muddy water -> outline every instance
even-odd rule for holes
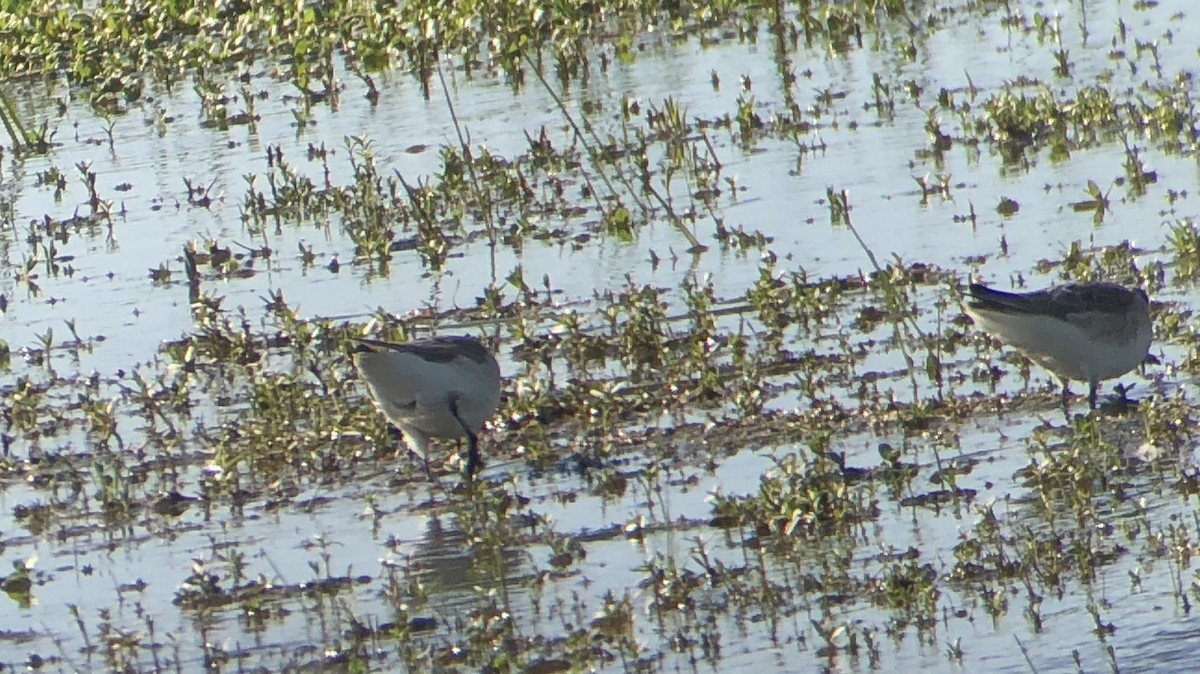
[[[971,588],[941,584],[936,627],[918,633],[877,603],[802,590],[798,579],[838,543],[811,542],[812,556],[757,558],[733,532],[707,525],[712,493],[752,494],[775,457],[803,450],[803,443],[718,448],[698,441],[677,453],[712,457],[667,468],[662,482],[637,476],[652,460],[635,453],[621,460],[632,481],[622,497],[603,497],[585,489],[585,478],[563,467],[535,474],[519,461],[497,462],[485,474],[530,501],[526,508],[559,534],[583,539],[586,556],[562,573],[549,573],[549,545],[510,550],[499,559],[476,557],[448,506],[455,494],[419,484],[395,488],[381,472],[345,486],[302,485],[287,506],[192,506],[178,518],[148,514],[116,529],[95,512],[62,530],[30,531],[16,513],[50,499],[40,488],[15,478],[0,489],[0,524],[5,562],[37,558],[33,605],[7,607],[0,661],[19,667],[33,654],[62,671],[109,668],[198,670],[215,651],[225,654],[228,669],[319,663],[327,646],[344,643],[350,621],[396,621],[399,603],[383,595],[388,577],[408,568],[429,594],[415,615],[439,622],[414,642],[436,651],[459,639],[468,611],[499,595],[523,636],[566,637],[593,619],[606,594],[630,599],[645,669],[904,671],[1071,671],[1076,650],[1085,672],[1109,669],[1113,657],[1122,671],[1187,671],[1196,636],[1177,596],[1194,572],[1148,554],[1143,532],[1120,543],[1128,550],[1087,583],[1071,579],[1063,594],[1033,600],[1021,584],[1008,584],[1008,612],[992,620]],[[447,105],[398,73],[383,78],[379,106],[367,104],[360,83],[348,76],[338,109],[315,107],[311,127],[296,128],[288,88],[259,73],[250,86],[264,92],[257,128],[204,129],[194,92],[159,93],[115,119],[109,148],[106,124],[64,86],[24,84],[9,90],[30,119],[49,119],[59,145],[45,157],[4,158],[0,194],[14,202],[16,228],[0,232],[5,255],[3,336],[13,348],[32,347],[51,329],[56,343],[71,339],[63,320],[72,320],[91,349],[77,356],[60,349],[50,359],[60,375],[96,371],[106,378],[156,360],[160,345],[193,329],[180,253],[187,241],[213,239],[225,245],[269,246],[275,253],[246,278],[205,281],[205,288],[257,316],[267,291],[278,290],[305,316],[367,316],[377,307],[402,315],[427,305],[471,306],[483,288],[521,264],[528,280],[548,275],[563,297],[588,309],[594,293],[621,287],[627,279],[675,289],[688,273],[712,274],[718,298],[738,299],[758,276],[759,255],[713,250],[693,260],[682,237],[665,222],[653,223],[630,243],[599,236],[579,249],[529,242],[520,253],[480,241],[463,246],[441,275],[429,276],[415,251],[398,253],[385,278],[354,262],[353,247],[337,221],[287,221],[262,236],[247,232],[239,212],[248,174],[264,175],[270,145],[314,178],[321,167],[302,158],[310,145],[335,149],[333,184],[348,180],[346,136],[369,138],[380,166],[414,180],[437,171],[439,146],[457,143]],[[856,274],[871,264],[848,228],[830,225],[825,188],[848,189],[858,230],[876,255],[932,264],[1006,285],[1018,273],[1036,287],[1058,280],[1035,269],[1041,260],[1061,258],[1074,240],[1091,249],[1132,241],[1142,264],[1166,258],[1164,222],[1195,214],[1196,162],[1134,138],[1159,180],[1140,198],[1114,186],[1113,209],[1100,225],[1068,205],[1084,198],[1088,179],[1106,187],[1124,173],[1122,145],[1112,141],[1053,162],[1043,150],[1022,167],[1007,166],[993,149],[956,145],[939,161],[928,158],[927,112],[938,89],[979,89],[977,108],[1003,84],[1027,76],[1069,93],[1103,76],[1114,92],[1157,81],[1147,56],[1133,56],[1139,71],[1109,55],[1121,19],[1134,39],[1157,42],[1165,82],[1192,66],[1196,46],[1180,36],[1195,11],[1180,0],[1144,8],[1121,3],[1008,3],[1024,18],[1062,14],[1062,39],[1073,65],[1072,78],[1056,77],[1051,43],[977,8],[941,16],[911,60],[901,54],[908,31],[895,25],[859,50],[802,49],[791,55],[798,78],[792,92],[812,127],[794,139],[764,138],[745,148],[726,132],[710,132],[725,170],[742,189],[717,201],[727,225],[764,233],[784,269],[802,269],[815,279]],[[956,486],[975,491],[974,498],[936,508],[903,506],[879,487],[880,517],[861,527],[850,574],[879,574],[883,555],[914,549],[943,573],[954,564],[954,546],[973,534],[983,506],[1036,530],[1029,488],[1014,474],[1031,462],[1030,435],[1043,424],[1062,426],[1061,412],[1046,408],[1002,416],[984,415],[955,430],[952,442],[857,431],[838,435],[833,445],[851,466],[877,466],[879,442],[902,443],[922,471],[914,492],[929,491],[928,474],[947,459],[975,466]],[[761,27],[757,42],[647,39],[639,56],[564,92],[567,104],[600,103],[593,124],[614,134],[623,97],[657,105],[669,95],[693,117],[710,120],[735,112],[739,95],[753,96],[764,119],[786,109],[772,36]],[[563,117],[545,90],[450,75],[453,105],[473,141],[507,157],[522,153],[541,127],[565,143]],[[285,586],[329,576],[370,579],[333,598],[299,593],[272,599],[273,615],[257,623],[236,607],[197,612],[173,604],[179,585],[205,564],[223,569],[232,552],[244,555],[243,577]],[[666,614],[654,610],[646,569],[669,561],[696,573],[696,546],[730,567],[750,563],[789,600],[769,612],[717,588],[700,588],[690,609]],[[37,294],[12,274],[29,256],[26,222],[87,212],[80,162],[96,173],[98,193],[122,213],[108,226],[74,233],[57,251],[74,273],[39,273]],[[1165,487],[1160,469],[1134,462],[1125,479],[1144,506],[1113,509],[1113,527],[1192,525],[1190,503]],[[829,655],[814,623],[875,635],[880,656]],[[895,89],[895,113],[884,116],[869,107],[876,72]],[[720,655],[704,655],[672,638],[699,630],[719,634]],[[1188,380],[1159,383],[1135,373],[1136,394],[1191,392]],[[950,173],[951,192],[923,199],[913,177]],[[80,434],[46,441],[39,451],[86,452],[89,441]],[[60,201],[34,178],[55,166],[69,184]],[[868,358],[864,369],[895,372],[905,367],[894,349]],[[20,376],[50,376],[18,357],[1,382],[7,392]],[[386,640],[376,645],[373,668],[405,669]],[[183,180],[209,187],[210,206],[189,205]],[[173,488],[195,496],[199,465],[190,465]],[[880,381],[880,388],[908,396],[909,381],[900,375]],[[169,285],[154,285],[147,273],[163,263],[175,273]],[[1194,295],[1185,285],[1155,298],[1190,305]],[[1168,338],[1154,348],[1168,364],[1184,352]],[[852,339],[867,348],[886,340],[887,326]],[[1025,390],[1020,376],[1010,375],[993,392],[1003,395]],[[125,631],[137,646],[105,650],[114,630]],[[993,210],[1003,196],[1022,205],[1011,219]],[[1124,450],[1139,443],[1136,428],[1113,434]],[[924,90],[919,107],[900,90],[910,80]],[[713,225],[702,217],[694,234],[712,246]],[[968,379],[957,392],[993,394],[991,387]],[[161,133],[152,122],[158,105],[174,118]],[[307,269],[295,251],[302,243],[319,256]],[[792,410],[800,399],[784,393],[769,408]],[[1097,633],[1089,605],[1116,631]],[[1053,386],[1047,373],[1035,369],[1030,387]],[[204,425],[238,415],[210,408]],[[959,136],[959,120],[943,114],[943,130]],[[1043,622],[1037,630],[1025,611],[1036,602]],[[632,667],[619,659],[596,666],[613,672]],[[582,232],[593,212],[564,224]],[[17,444],[12,455],[29,459],[34,449]],[[961,664],[947,650],[957,642],[964,648]],[[973,355],[961,352],[959,366],[970,372]],[[1189,193],[1172,207],[1167,190]],[[955,221],[975,208],[977,224]],[[67,98],[61,117],[50,102]],[[629,535],[639,521],[650,533]]]

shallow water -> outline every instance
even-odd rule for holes
[[[569,459],[538,472],[521,460],[496,459],[484,474],[521,503],[513,509],[539,530],[579,541],[584,554],[558,569],[546,540],[513,542],[496,558],[464,532],[458,493],[420,483],[393,484],[387,463],[349,468],[328,483],[298,476],[270,486],[278,500],[195,502],[177,517],[144,510],[114,525],[97,505],[94,473],[82,474],[80,495],[69,497],[14,474],[0,488],[4,561],[36,559],[32,606],[11,605],[0,641],[0,661],[16,668],[36,654],[50,670],[198,670],[218,654],[217,670],[346,665],[329,655],[352,641],[351,626],[431,617],[437,625],[406,640],[375,638],[368,665],[382,671],[445,667],[487,606],[501,607],[511,630],[550,658],[565,640],[587,638],[607,595],[631,601],[629,642],[602,642],[611,657],[584,660],[602,671],[732,671],[754,667],[782,671],[1073,671],[1076,650],[1084,671],[1188,671],[1194,632],[1180,595],[1192,595],[1193,571],[1147,541],[1173,527],[1200,539],[1189,498],[1172,489],[1175,467],[1193,462],[1185,433],[1184,454],[1121,467],[1132,500],[1096,517],[1112,529],[1094,534],[1096,549],[1121,548],[1089,581],[1069,572],[1058,596],[1014,580],[950,583],[956,545],[976,534],[989,504],[1010,535],[1049,530],[1021,469],[1043,460],[1030,436],[1046,425],[1071,434],[1047,393],[1046,401],[924,432],[849,423],[830,443],[852,468],[878,467],[880,443],[893,443],[920,472],[901,497],[933,492],[932,473],[951,462],[973,465],[954,485],[975,495],[938,506],[905,506],[881,483],[865,488],[880,513],[843,536],[802,538],[790,555],[745,543],[750,532],[710,525],[713,494],[753,494],[777,457],[806,452],[816,431],[794,430],[765,441],[718,434],[682,434],[663,447],[629,440],[611,466],[580,473]],[[188,240],[272,248],[253,275],[201,283],[259,325],[267,292],[280,290],[302,317],[368,317],[378,307],[401,317],[427,306],[464,307],[519,265],[532,286],[544,276],[590,325],[603,325],[599,294],[633,282],[669,289],[672,313],[683,310],[679,286],[689,275],[710,275],[718,299],[739,301],[759,276],[761,252],[717,249],[711,218],[700,217],[693,233],[713,249],[692,259],[685,239],[663,219],[640,229],[631,241],[599,234],[577,247],[528,240],[520,251],[481,238],[456,248],[443,273],[430,275],[415,251],[397,252],[385,277],[356,257],[338,216],[283,220],[260,235],[249,232],[240,213],[249,174],[264,188],[269,146],[313,179],[322,179],[320,164],[303,158],[310,145],[333,150],[331,183],[352,179],[344,137],[368,138],[382,171],[424,180],[439,171],[439,146],[458,144],[449,111],[439,93],[423,101],[418,84],[399,72],[382,76],[380,105],[368,105],[361,83],[346,75],[338,107],[316,106],[309,128],[294,127],[292,88],[253,69],[258,128],[204,129],[194,91],[156,92],[114,119],[110,149],[103,121],[65,84],[22,83],[9,89],[21,112],[58,130],[52,152],[0,163],[0,194],[14,203],[15,226],[0,230],[5,258],[3,336],[16,352],[53,330],[52,367],[63,378],[99,373],[106,396],[129,384],[119,372],[167,370],[160,345],[195,330],[180,254]],[[725,224],[771,236],[779,272],[804,270],[812,280],[869,273],[872,264],[848,227],[831,224],[825,188],[849,190],[854,225],[880,261],[921,262],[1007,287],[1018,274],[1036,288],[1062,280],[1037,265],[1062,258],[1074,240],[1091,250],[1132,242],[1138,264],[1170,263],[1165,223],[1196,215],[1197,165],[1191,153],[1166,154],[1145,138],[1131,138],[1159,178],[1137,199],[1117,185],[1103,223],[1070,209],[1093,179],[1104,188],[1124,174],[1125,148],[1115,139],[1052,162],[1047,149],[1027,156],[1028,167],[1007,166],[993,148],[957,142],[935,162],[924,126],[939,89],[979,89],[974,109],[1006,83],[1031,76],[1066,98],[1104,74],[1114,93],[1171,81],[1193,63],[1196,48],[1183,37],[1194,10],[1182,0],[1137,8],[1125,3],[1008,3],[1021,16],[1060,14],[1073,75],[1056,77],[1051,43],[1001,23],[1002,12],[968,4],[936,15],[913,60],[900,54],[909,32],[897,23],[846,52],[802,48],[791,55],[798,78],[792,93],[812,128],[792,140],[766,135],[745,148],[726,130],[708,130],[724,169],[741,189],[716,200]],[[744,76],[763,119],[787,110],[773,36],[760,25],[756,41],[644,38],[647,49],[563,93],[573,115],[583,100],[602,105],[591,120],[601,134],[618,133],[622,98],[658,106],[669,95],[693,118],[712,120],[735,112]],[[453,105],[472,142],[507,158],[523,153],[543,125],[559,147],[569,140],[561,111],[534,80],[518,93],[499,80],[467,79],[448,68]],[[860,292],[816,331],[790,330],[785,349],[837,354],[843,338],[865,353],[854,376],[886,371],[873,387],[910,402],[911,385],[887,321],[866,332],[850,327],[859,308],[880,305],[879,296]],[[823,591],[803,585],[845,559],[847,576],[865,581],[890,571],[888,556],[912,549],[940,575],[934,620],[923,624],[860,588]],[[97,173],[97,192],[123,215],[57,245],[74,274],[39,272],[37,294],[14,275],[31,256],[26,223],[87,212],[78,163]],[[250,418],[244,405],[206,401],[199,385],[195,416],[181,428],[179,474],[149,473],[139,490],[200,495],[200,469],[214,449],[198,430]],[[197,564],[224,575],[243,554],[241,577],[282,589],[261,599],[196,610],[173,603]],[[993,352],[988,362],[1008,371],[995,388],[970,376],[981,365],[969,345],[948,358],[964,377],[947,387],[960,396],[1053,392],[1056,382],[1036,366],[1027,387],[1012,364]],[[1154,378],[1187,355],[1188,343],[1163,333],[1152,351],[1168,366],[1122,377],[1137,396],[1194,396],[1190,377]],[[672,611],[655,601],[652,566],[703,576],[699,545],[711,558],[739,571],[736,580],[697,582]],[[75,430],[12,444],[12,458],[80,454],[122,471],[126,463]],[[1134,56],[1138,71],[1108,56],[1120,18],[1134,40],[1159,41],[1160,81],[1146,56]],[[1104,439],[1128,451],[1146,434],[1136,416],[1102,419]],[[585,215],[536,223],[582,234],[600,216],[573,176],[565,176]],[[919,286],[921,329],[943,335],[955,309],[938,319],[931,307],[947,290]],[[10,400],[19,377],[52,382],[55,376],[16,354],[0,385]],[[801,411],[812,402],[784,375],[768,410]],[[67,513],[44,531],[33,531],[18,510],[48,504]],[[871,108],[874,73],[894,89],[895,114],[883,116]],[[124,452],[149,445],[143,418],[123,419]],[[913,177],[949,173],[951,194],[922,197]],[[1195,288],[1183,282],[1165,287],[1154,299],[1189,308]],[[69,184],[60,202],[34,176],[55,166]],[[979,598],[985,585],[1007,596],[1007,609],[993,620]],[[307,581],[363,578],[330,595],[307,592]],[[622,474],[627,488],[612,496],[591,484],[607,471]],[[184,180],[210,187],[211,206],[188,205]],[[857,389],[832,384],[827,396],[854,410]],[[874,635],[878,657],[846,645],[850,635]],[[507,333],[500,353],[508,376],[521,378]],[[65,320],[73,320],[89,349],[74,354]],[[175,273],[167,285],[153,284],[147,273],[163,263]],[[720,330],[733,335],[749,311],[721,318]],[[840,627],[834,652],[824,651],[820,630]],[[1002,196],[1021,203],[1013,218],[994,211]],[[175,119],[161,132],[151,121],[159,104]],[[942,128],[956,138],[965,135],[958,119],[942,114]],[[311,245],[317,262],[306,269],[296,250]],[[677,209],[690,203],[686,184],[676,180]],[[594,441],[573,436],[562,442],[576,453]],[[695,408],[684,420],[703,424],[712,411]],[[910,80],[923,90],[917,105],[902,89]],[[1089,604],[1114,631],[1098,634]],[[922,379],[918,399],[936,397],[937,389]],[[499,430],[487,442],[502,444],[513,435]],[[1026,611],[1039,604],[1040,631]],[[978,223],[956,222],[974,207]],[[672,426],[666,412],[651,428]],[[62,117],[51,102],[68,98]],[[1187,194],[1171,205],[1168,190]]]

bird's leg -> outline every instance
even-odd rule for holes
[[[459,394],[456,392],[452,392],[449,397],[448,403],[451,414],[460,425],[468,439],[468,453],[466,465],[466,476],[468,480],[472,479],[480,467],[481,461],[478,448],[478,440],[476,434],[464,423],[459,414],[458,406]]]
[[[421,433],[400,427],[401,433],[408,448],[409,452],[417,456],[422,460],[427,476],[431,482],[438,482],[432,468],[428,439]]]
[[[1061,404],[1065,411],[1069,409],[1069,397],[1070,395],[1068,382],[1065,378],[1062,382]]]
[[[1091,409],[1096,409],[1097,401],[1097,386],[1098,382],[1093,381],[1089,383],[1089,404]]]
[[[471,480],[478,471],[481,466],[481,459],[478,448],[478,440],[476,434],[468,432],[468,455],[466,467],[467,480]]]

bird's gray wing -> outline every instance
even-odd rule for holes
[[[1131,338],[1140,328],[1135,312],[1138,305],[1138,296],[1145,294],[1139,289],[1129,289],[1118,285],[1097,283],[1077,286],[1064,286],[1063,290],[1070,289],[1069,298],[1062,303],[1069,308],[1063,317],[1065,321],[1077,326],[1086,333],[1098,338],[1123,340]]]
[[[1073,284],[1057,287],[1046,292],[1052,297],[1051,302],[1056,305],[1063,316],[1078,314],[1122,315],[1129,311],[1135,300],[1135,291],[1116,284],[1104,283],[1091,283],[1089,284]]]
[[[402,343],[390,342],[365,338],[355,338],[368,350],[379,352],[390,351],[409,353],[429,362],[448,363],[461,356],[466,357],[481,363],[486,361],[488,353],[485,347],[475,337],[463,335],[442,336]]]
[[[1069,284],[1045,290],[1022,294],[1000,291],[978,284],[970,285],[970,308],[1012,314],[1042,315],[1070,322],[1090,321],[1092,316],[1099,317],[1124,314],[1134,301],[1134,291],[1115,284],[1105,283]]]

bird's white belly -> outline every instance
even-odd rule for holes
[[[498,376],[473,362],[462,364],[429,363],[408,354],[362,354],[366,367],[359,368],[374,398],[393,424],[433,437],[457,438],[466,435],[463,425],[477,433],[494,412],[500,397]],[[452,411],[452,401],[458,417]]]
[[[1121,341],[1090,335],[1080,328],[1067,322],[1046,317],[1009,315],[997,320],[980,315],[982,327],[1019,349],[1035,361],[1065,378],[1086,381],[1099,381],[1123,375],[1141,363],[1149,348],[1151,335],[1148,330],[1127,341]]]
[[[384,403],[386,416],[403,430],[415,431],[429,437],[457,438],[466,435],[463,427],[451,412],[445,398],[438,403],[432,404],[418,402],[412,406],[399,406],[389,403]]]

